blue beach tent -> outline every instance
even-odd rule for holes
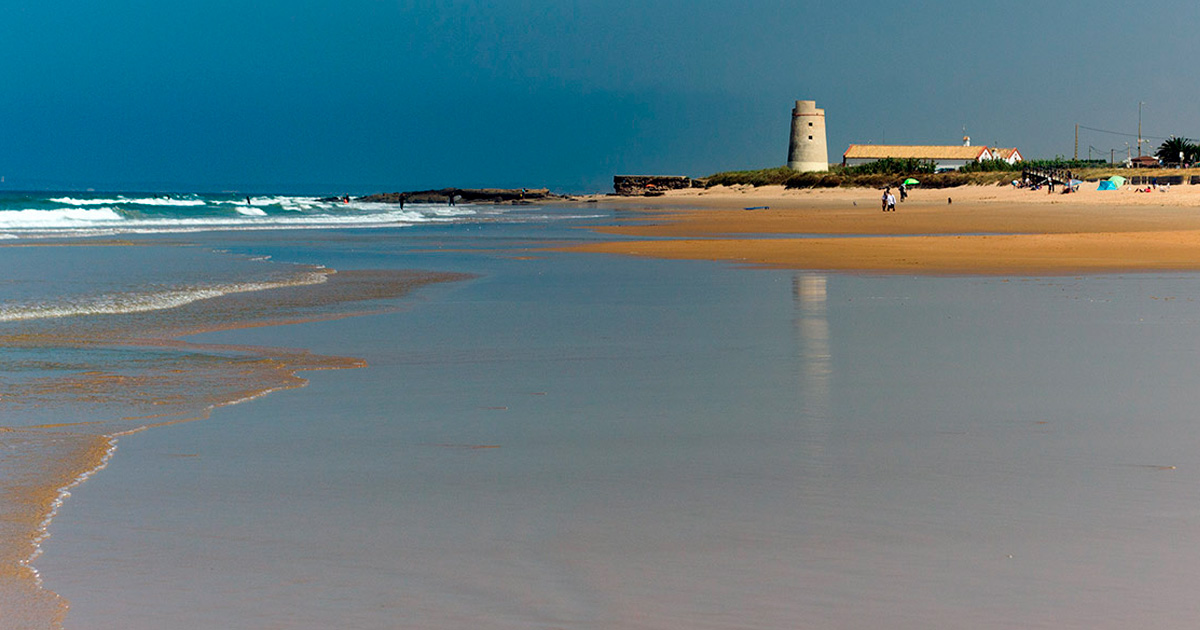
[[[1117,185],[1113,182],[1108,180],[1104,180],[1099,183],[1097,190],[1099,191],[1114,190],[1118,189]]]

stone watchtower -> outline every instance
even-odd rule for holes
[[[815,101],[796,101],[792,114],[792,122],[787,167],[797,171],[828,171],[828,160],[824,110],[816,108]]]

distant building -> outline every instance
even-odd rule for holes
[[[1153,156],[1145,155],[1131,158],[1128,162],[1132,168],[1156,168],[1161,165],[1159,159]]]
[[[792,121],[787,166],[792,169],[801,172],[828,171],[829,166],[827,148],[824,110],[816,107],[815,101],[796,101],[792,114]]]
[[[842,166],[851,166],[889,158],[898,159],[915,159],[932,161],[938,169],[959,168],[969,162],[993,159],[993,153],[985,146],[972,146],[968,144],[961,146],[913,145],[869,145],[851,144],[843,155]]]
[[[1024,159],[1017,148],[991,148],[992,159],[1000,159],[1005,161],[1010,164],[1017,162],[1024,161]]]

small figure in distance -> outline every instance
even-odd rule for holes
[[[890,187],[886,187],[881,199],[881,205],[882,211],[888,211],[888,198],[890,195]]]
[[[886,197],[887,201],[887,210],[895,212],[896,208],[896,197],[889,192]]]
[[[902,202],[906,200],[907,196],[907,188],[905,184],[901,183],[899,187],[900,195],[900,201]]]
[[[402,211],[403,211],[406,200],[407,195],[404,193],[402,193],[399,198],[399,206]]]

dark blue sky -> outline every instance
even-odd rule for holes
[[[176,2],[141,0],[6,0],[0,8],[0,171],[5,187],[83,187],[352,193],[451,186],[545,186],[568,191],[606,191],[614,174],[641,173],[703,175],[722,170],[779,166],[785,162],[792,101],[813,98],[826,110],[831,161],[851,142],[957,143],[965,128],[976,144],[1019,146],[1028,158],[1072,154],[1075,124],[1136,134],[1139,100],[1145,136],[1199,135],[1200,84],[1190,79],[1200,43],[1185,27],[1200,22],[1200,7],[1190,2],[1160,2],[1149,8],[1113,2],[805,2],[774,0],[613,0],[605,2],[560,0],[291,0]],[[1124,153],[1128,137],[1083,130],[1080,156]]]

